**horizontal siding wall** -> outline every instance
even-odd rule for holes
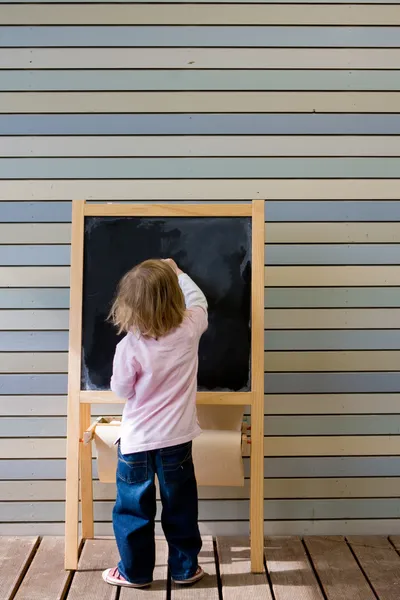
[[[400,4],[397,0],[327,1],[209,1],[79,2],[0,1],[0,534],[63,534],[64,498],[71,199],[165,202],[236,201],[266,198],[265,297],[265,531],[278,534],[399,533],[400,443]],[[249,459],[245,457],[246,487],[200,489],[200,516],[202,532],[235,534],[248,531]],[[99,483],[94,459],[97,534],[109,534],[114,487]],[[122,407],[94,405],[92,415],[115,414]]]

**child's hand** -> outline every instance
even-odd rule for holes
[[[170,258],[166,259],[163,259],[163,262],[165,262],[173,269],[177,276],[178,276],[184,272],[178,267],[178,266],[174,260]]]

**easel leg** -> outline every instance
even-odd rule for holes
[[[67,442],[66,494],[66,508],[65,531],[65,568],[68,570],[76,570],[78,565],[78,538],[79,516],[79,417],[79,411],[71,411],[68,421]],[[70,403],[74,405],[74,399],[70,399]]]
[[[90,539],[94,537],[93,495],[92,455],[92,444],[84,445],[80,443],[80,480],[82,527],[82,537],[85,539]],[[91,404],[80,404],[81,439],[85,430],[90,426],[91,412]]]
[[[67,435],[66,510],[65,561],[66,570],[77,570],[78,562],[79,490],[80,445],[81,429],[84,425],[87,414],[86,409],[81,410],[80,401],[81,367],[81,349],[83,270],[84,213],[85,205],[84,201],[74,201],[72,207],[71,273],[70,320],[68,376],[68,412]],[[86,469],[82,468],[82,475],[86,482],[87,476]]]
[[[251,410],[251,491],[250,514],[251,550],[251,567],[253,573],[262,573],[264,569],[264,419],[264,268],[265,257],[264,234],[265,222],[264,209],[264,200],[255,200],[252,204],[252,350],[252,386],[253,398]]]
[[[250,511],[250,531],[251,553],[251,569],[253,573],[264,573],[264,520],[263,512],[264,496],[264,464],[263,429],[258,420],[252,421],[251,465],[251,488]]]

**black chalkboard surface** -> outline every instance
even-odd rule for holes
[[[81,390],[108,390],[112,371],[112,363],[116,345],[120,339],[116,334],[115,327],[106,320],[120,278],[135,265],[149,258],[173,258],[181,269],[188,273],[205,293],[209,304],[209,328],[202,338],[199,351],[198,389],[202,391],[249,391],[250,385],[251,248],[251,218],[243,217],[86,217],[84,239],[84,269]]]

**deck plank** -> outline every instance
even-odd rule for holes
[[[39,541],[38,537],[21,538],[13,537],[0,537],[0,596],[1,600],[9,600],[14,597],[15,592],[20,584],[32,557],[38,545]]]
[[[22,583],[15,597],[15,600],[61,600],[64,596],[65,591],[72,575],[64,569],[64,538],[47,537],[43,539]]]
[[[114,539],[97,539],[93,540],[87,540],[83,548],[77,571],[74,576],[68,596],[68,600],[116,600],[118,588],[106,584],[102,579],[101,574],[104,569],[116,566],[118,562],[118,553],[115,541]]]
[[[265,541],[265,554],[267,567],[272,583],[275,600],[323,600],[323,595],[313,571],[300,538],[296,537],[267,537]]]
[[[203,537],[203,547],[199,557],[199,562],[207,574],[201,581],[193,586],[188,587],[176,585],[172,583],[171,596],[171,600],[219,600],[218,588],[213,543],[212,537],[209,536]]]
[[[376,600],[375,596],[352,554],[343,537],[339,536],[331,536],[329,537],[308,537],[304,540],[312,559],[328,600],[342,600],[346,599],[357,600]]]
[[[251,574],[250,550],[249,537],[219,537],[217,540],[217,546],[222,587],[222,596],[224,600],[240,600],[243,598],[248,598],[254,600],[272,600],[272,596],[270,590],[266,574]]]
[[[398,535],[392,535],[394,536],[389,536],[389,539],[393,545],[396,549],[399,554],[400,554],[400,536]]]
[[[155,567],[152,586],[146,590],[145,596],[146,600],[166,600],[167,596],[168,566],[168,548],[165,539],[166,538],[156,537],[156,565]],[[121,588],[120,600],[143,600],[144,596],[144,590],[136,589]]]
[[[387,538],[374,536],[351,536],[347,538],[364,571],[380,600],[398,600],[400,596],[400,557]]]

